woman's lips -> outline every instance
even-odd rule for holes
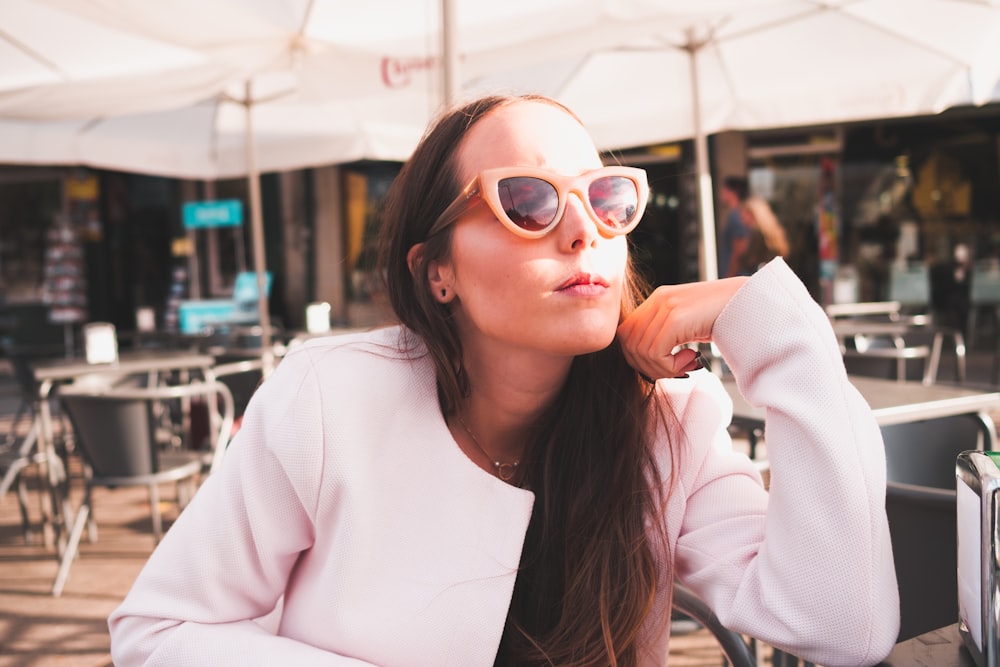
[[[558,292],[581,296],[594,296],[602,294],[607,290],[608,284],[606,280],[599,276],[583,273],[576,275],[562,283],[557,289]]]

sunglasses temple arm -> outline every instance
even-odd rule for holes
[[[474,185],[467,189],[446,208],[440,215],[431,227],[427,235],[428,238],[436,234],[448,226],[452,224],[463,214],[470,204],[471,200],[478,194],[478,188]]]

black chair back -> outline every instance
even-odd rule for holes
[[[239,418],[243,415],[252,396],[263,380],[263,361],[259,358],[237,358],[229,360],[222,358],[219,363],[208,371],[209,377],[225,384],[229,389],[233,397],[235,418]]]
[[[988,443],[990,425],[980,415],[966,414],[937,419],[884,426],[882,432],[887,458],[887,474],[889,482],[933,487],[941,489],[955,490],[955,462],[959,453],[966,450],[981,449]]]
[[[194,382],[184,385],[141,388],[86,384],[61,387],[59,396],[74,428],[77,448],[86,463],[84,496],[69,531],[69,535],[52,588],[53,595],[58,596],[62,593],[84,529],[89,527],[91,538],[96,540],[96,532],[92,518],[92,488],[99,487],[147,486],[150,497],[149,507],[154,540],[158,543],[163,532],[158,485],[170,482],[178,483],[178,504],[182,509],[195,490],[194,481],[203,473],[214,471],[221,463],[233,424],[233,408],[231,392],[220,382]],[[164,427],[163,418],[168,418],[172,412],[165,403],[198,399],[204,399],[210,406],[210,451],[205,453],[177,446],[174,429],[168,427],[165,441],[159,437]],[[191,489],[189,493],[183,493],[181,481],[187,482]]]
[[[206,465],[213,469],[220,463],[231,432],[233,421],[232,395],[222,382],[200,382],[187,385],[143,388],[70,386],[60,389],[59,396],[73,424],[81,454],[90,466],[94,476],[102,479],[133,478],[160,474],[164,451],[169,443],[178,444],[189,451],[199,447],[201,443],[192,441],[192,432],[185,433],[176,442],[171,439],[178,434],[168,429],[165,433],[162,422],[180,411],[179,402],[211,399],[219,408],[210,410],[209,423],[204,425],[209,447],[204,454]],[[162,465],[173,466],[177,461],[170,461]],[[192,419],[187,426],[188,430],[196,421]]]
[[[97,477],[130,477],[158,473],[158,458],[149,401],[111,394],[93,394],[62,392],[61,399],[77,434],[76,446]]]
[[[931,487],[890,482],[887,489],[886,506],[900,598],[901,624],[898,642],[958,622],[957,551],[956,491]]]

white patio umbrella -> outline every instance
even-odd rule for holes
[[[153,4],[142,0],[19,0],[40,11],[68,12],[87,22],[201,54],[211,62],[208,71],[228,72],[229,85],[217,86],[193,105],[191,96],[205,92],[204,75],[195,72],[187,89],[154,68],[139,66],[80,84],[62,81],[0,92],[0,162],[80,164],[192,178],[215,178],[246,173],[249,182],[253,264],[258,277],[263,348],[268,348],[270,334],[264,285],[265,267],[258,178],[260,170],[280,170],[366,158],[405,159],[446,94],[440,72],[444,59],[458,71],[443,34],[444,21],[476,51],[463,54],[462,67],[469,66],[479,53],[491,54],[470,73],[532,61],[514,47],[526,38],[540,38],[549,33],[553,17],[565,18],[564,25],[590,27],[604,17],[599,5],[583,8],[571,0],[509,0],[501,5],[453,0],[443,10],[442,1],[370,0],[361,4],[330,0],[165,0]],[[96,45],[71,33],[57,47],[60,56],[70,58]],[[21,32],[45,31],[47,27],[41,19],[18,27]]]
[[[156,87],[157,76],[114,76],[74,86],[62,82],[0,93],[0,162],[78,164],[191,178],[215,178],[245,174],[249,185],[253,262],[258,277],[263,346],[268,347],[270,333],[264,285],[265,268],[258,173],[369,158],[405,160],[444,97],[441,75],[442,1],[371,0],[362,4],[330,0],[164,0],[153,4],[142,0],[32,0],[40,7],[78,14],[81,19],[203,54],[217,71],[229,72],[228,81],[193,105],[187,90],[169,101],[177,86]],[[507,47],[522,39],[524,25],[537,25],[538,5],[531,0],[509,0],[501,7],[463,2],[474,11],[451,13],[456,31],[485,47]],[[127,113],[136,107],[129,99],[132,90],[150,91],[157,101],[141,107],[146,113]],[[69,38],[62,48],[70,54],[90,45]],[[204,92],[200,78],[194,77],[191,88]],[[561,0],[557,4],[565,8],[573,3]]]
[[[932,113],[953,105],[986,101],[1000,78],[1000,0],[647,0],[509,0],[503,4],[453,0],[453,58],[446,63],[467,92],[502,89],[543,91],[566,103],[580,115],[602,149],[613,149],[693,137],[697,147],[705,278],[716,277],[714,216],[704,136],[725,129],[756,129]],[[441,1],[370,0],[361,4],[329,0],[217,0],[211,3],[213,22],[192,22],[186,10],[204,5],[197,0],[35,0],[118,28],[133,27],[142,35],[202,52],[221,66],[268,74],[251,85],[258,94],[277,77],[282,95],[265,94],[252,102],[253,131],[245,143],[259,142],[262,168],[287,168],[366,157],[405,157],[441,98]],[[7,142],[5,128],[0,126],[0,160],[30,162],[23,150],[55,160],[59,149],[69,154],[66,161],[114,167],[108,156],[118,152],[119,168],[181,175],[181,168],[198,168],[203,178],[205,161],[167,159],[180,138],[163,130],[166,114],[150,127],[146,141],[137,141],[141,118],[76,121],[83,134],[69,142],[59,134],[77,131],[63,124],[44,128],[15,126],[21,141]],[[273,125],[275,143],[296,147],[281,161],[267,163],[265,107],[310,108],[329,135],[340,117],[355,119],[337,140],[313,141],[295,132],[318,125],[285,115]],[[0,90],[0,116],[79,119],[81,106],[62,105],[56,87],[12,98]],[[113,95],[106,100],[72,101],[96,112],[113,113]],[[215,173],[254,172],[250,161],[230,162]],[[184,136],[239,136],[214,124],[208,132],[184,132]],[[208,155],[220,166],[228,150],[209,143]],[[122,127],[130,152],[110,138],[112,126]],[[201,115],[222,119],[230,114],[221,112]],[[204,106],[182,112],[195,117]]]
[[[3,0],[0,8],[0,113],[38,117],[71,109],[77,115],[89,114],[88,104],[95,103],[104,111],[113,109],[115,113],[130,113],[194,102],[220,89],[242,66],[212,58],[211,54],[172,39],[164,39],[126,24],[110,23],[99,16],[89,17],[81,14],[74,3],[48,3],[43,0]],[[209,4],[202,9],[203,16],[213,17],[213,7]]]
[[[247,176],[248,117],[252,124],[252,141],[260,172],[284,171],[365,159],[405,160],[414,147],[433,108],[431,95],[410,91],[394,91],[383,97],[374,96],[343,101],[301,102],[274,100],[244,105],[243,100],[223,95],[184,107],[144,113],[65,120],[0,119],[0,163],[52,165],[78,165],[188,179],[211,180]]]
[[[955,105],[980,104],[997,98],[1000,79],[1000,3],[995,0],[799,0],[747,3],[737,1],[713,3],[712,11],[679,24],[634,25],[626,40],[610,46],[484,78],[474,85],[488,90],[499,86],[544,92],[567,104],[583,119],[601,148],[613,149],[695,138],[701,209],[705,278],[716,278],[714,216],[705,135],[721,131],[788,127],[936,113]],[[662,0],[650,3],[666,11],[683,4],[681,0]]]
[[[52,29],[45,17],[63,13],[109,34],[131,36],[137,62],[82,80],[53,77],[22,78],[25,85],[0,88],[0,161],[16,163],[78,164],[188,178],[209,179],[247,175],[254,270],[257,274],[263,349],[269,349],[270,329],[264,285],[266,272],[259,188],[259,171],[277,171],[365,158],[404,159],[418,139],[433,108],[439,104],[440,78],[431,77],[426,48],[393,44],[394,59],[387,58],[388,40],[399,36],[399,30],[426,38],[425,6],[410,4],[414,11],[394,11],[383,1],[380,25],[358,22],[355,11],[342,3],[305,0],[167,0],[155,3],[132,0],[16,0],[34,13],[10,29],[23,42]],[[103,46],[85,34],[71,31],[48,46],[53,54],[70,61]],[[175,53],[191,56],[169,71],[159,63]],[[116,53],[119,62],[129,61],[127,53]],[[385,30],[393,17],[400,28]],[[417,78],[422,85],[403,85]]]

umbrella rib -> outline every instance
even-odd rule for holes
[[[284,91],[267,96],[251,99],[236,97],[228,93],[224,92],[220,94],[220,98],[224,101],[231,102],[243,106],[270,102],[281,99],[289,95],[292,91]]]
[[[663,45],[692,53],[702,50],[705,46],[738,39],[776,28],[786,24],[797,22],[821,12],[833,10],[822,0],[813,1],[813,8],[801,11],[793,15],[785,16],[767,23],[762,23],[738,32],[734,32],[721,38],[714,37],[718,31],[731,20],[731,16],[725,15],[714,24],[710,25],[707,30],[703,30],[700,36],[695,37],[695,26],[691,26],[685,31],[686,39],[683,43],[672,42],[668,39],[661,40]],[[658,48],[645,46],[635,47],[624,46],[619,50],[628,51],[652,51]]]
[[[576,77],[577,73],[581,71],[590,60],[594,57],[594,53],[587,53],[585,57],[576,62],[572,71],[565,78],[559,86],[556,93],[557,98],[564,94],[567,85],[573,81]]]
[[[756,25],[740,32],[735,32],[720,40],[712,40],[715,41],[730,41],[739,39],[746,36],[751,36],[755,34],[768,31],[780,27],[784,25],[798,22],[825,11],[840,11],[833,8],[822,0],[812,2],[814,8],[801,11],[793,15],[789,15],[772,21],[768,23]]]
[[[929,43],[923,42],[916,39],[911,36],[903,34],[896,30],[892,29],[890,25],[877,24],[863,17],[841,11],[839,13],[849,19],[868,26],[875,30],[884,34],[892,36],[900,40],[940,56],[950,61],[968,68],[972,65],[969,63],[959,59],[953,54],[947,52]]]
[[[311,17],[315,3],[315,0],[309,0],[305,10],[303,13],[302,21],[297,31],[297,35],[300,39],[305,37],[305,31]]]
[[[64,80],[69,81],[71,78],[69,74],[55,63],[27,45],[16,39],[6,31],[0,30],[0,37],[2,37],[14,47],[58,74]]]
[[[768,24],[762,24],[737,33],[727,35],[719,41],[732,41],[776,28],[786,24],[798,22],[822,12],[834,12],[849,20],[866,25],[877,31],[897,38],[901,40],[941,56],[953,62],[967,66],[970,64],[960,61],[954,56],[930,44],[918,41],[912,37],[899,32],[886,25],[877,24],[860,16],[844,11],[852,5],[859,4],[865,0],[849,0],[837,6],[832,6],[825,0],[807,0],[813,5],[812,9],[778,19]],[[971,4],[979,4],[971,0],[962,0]]]

